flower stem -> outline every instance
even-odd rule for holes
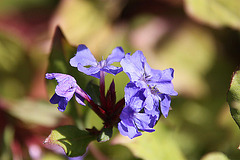
[[[91,108],[104,122],[106,119],[106,115],[105,110],[104,110],[92,100],[90,96],[86,93],[78,86],[77,90],[76,88],[76,93],[83,97],[91,106]]]
[[[100,71],[100,97],[101,107],[105,110],[106,110],[107,100],[106,102],[105,91],[105,75],[104,71]]]

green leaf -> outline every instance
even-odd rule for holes
[[[29,125],[41,125],[47,127],[52,127],[59,123],[60,118],[62,118],[65,116],[60,112],[53,106],[50,103],[46,102],[39,101],[35,101],[28,99],[23,99],[21,100],[15,101],[10,103],[10,105],[7,109],[7,110],[10,114],[16,118],[17,118]]]
[[[69,60],[69,54],[73,54],[71,53],[66,51],[64,47],[65,46],[66,48],[66,46],[70,47],[69,43],[66,40],[60,28],[58,26],[55,31],[54,38],[53,36],[52,49],[50,54],[49,61],[48,72],[52,72],[67,73],[65,74],[69,73],[70,65],[68,62]],[[76,49],[75,50],[76,52]]]
[[[209,153],[200,159],[203,160],[229,160],[227,156],[224,154],[220,152],[213,152]]]
[[[54,35],[52,45],[52,49],[49,58],[49,63],[47,71],[49,73],[59,73],[68,74],[74,77],[81,88],[85,88],[86,85],[90,78],[86,76],[82,73],[77,70],[77,68],[71,66],[69,62],[69,60],[73,57],[77,50],[77,48],[69,44],[59,27],[57,27]],[[74,100],[74,98],[72,98],[68,104],[66,109],[66,113],[70,114],[70,115],[75,121],[75,122],[78,126],[79,127],[83,127],[82,124],[82,120],[79,119],[79,117],[76,104]],[[47,80],[48,84],[48,90],[51,91],[51,95],[53,95],[57,82],[54,80]]]
[[[185,158],[173,138],[171,133],[160,123],[159,122],[155,128],[155,132],[151,133],[143,132],[143,136],[137,137],[131,140],[127,137],[119,136],[115,138],[112,142],[115,144],[121,144],[125,146],[131,150],[135,156],[143,159],[156,160],[168,160],[170,159],[185,160]]]
[[[55,32],[52,44],[52,49],[49,58],[48,72],[52,72],[68,74],[74,77],[79,84],[81,88],[85,88],[85,87],[90,79],[91,78],[89,75],[89,77],[78,71],[76,67],[72,67],[69,62],[71,58],[75,55],[77,51],[77,47],[70,45],[63,34],[60,28],[58,26],[55,31]]]
[[[84,120],[84,124],[85,128],[90,128],[94,127],[98,129],[99,131],[103,126],[103,121],[93,110],[89,108],[87,111],[86,113],[85,111]]]
[[[240,5],[239,0],[210,0],[212,1],[206,0],[185,0],[186,8],[188,14],[192,17],[207,24],[218,27],[221,27],[226,26],[234,28],[240,30]]]
[[[234,72],[230,86],[227,96],[227,100],[230,107],[230,111],[233,118],[239,127],[240,129],[240,71],[238,68],[238,70]]]
[[[0,97],[3,98],[8,98],[14,99],[23,97],[24,95],[28,94],[30,86],[31,86],[31,81],[33,70],[30,60],[23,48],[21,41],[18,39],[16,35],[14,36],[3,31],[1,31],[0,34],[0,75],[1,73],[0,80],[1,87],[0,92]],[[43,54],[42,57],[44,57]]]
[[[105,142],[109,140],[110,140],[110,139],[112,136],[113,130],[112,129],[114,128],[103,128],[101,131],[101,132],[97,139],[98,142]]]
[[[97,85],[92,81],[90,81],[87,85],[85,90],[92,99],[96,104],[100,105],[100,97],[99,86]]]
[[[63,148],[67,156],[72,157],[80,156],[84,154],[88,145],[91,141],[95,140],[96,138],[95,136],[88,134],[90,133],[84,130],[79,130],[76,126],[72,126],[68,125],[70,126],[62,126],[54,130],[52,130],[51,134],[47,137],[44,143],[52,144],[54,145],[58,145]]]

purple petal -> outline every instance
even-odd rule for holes
[[[151,116],[147,114],[143,113],[135,113],[135,117],[134,121],[138,129],[149,132],[151,132],[155,131],[154,129],[149,126],[149,125],[151,122]]]
[[[161,94],[162,93],[174,96],[178,95],[178,94],[174,89],[174,87],[172,83],[170,82],[162,82],[155,85],[155,86],[158,90]]]
[[[76,80],[71,76],[66,74],[58,73],[46,73],[45,78],[48,79],[54,79],[54,77],[57,81],[59,83],[66,80],[67,79],[69,81],[75,82],[76,84]]]
[[[174,70],[171,68],[161,71],[159,70],[156,70],[152,69],[152,74],[155,75],[151,77],[148,83],[151,87],[156,87],[159,91],[160,92],[162,93],[171,95],[176,96],[178,94],[174,89],[174,87],[171,81],[173,78],[173,76]]]
[[[145,57],[144,56],[143,61],[144,67],[145,77],[149,77],[154,76],[154,74],[152,74],[152,69],[147,62]],[[148,78],[146,78],[146,79],[147,79]]]
[[[136,86],[140,88],[142,88],[148,90],[149,89],[148,85],[145,81],[139,80],[141,81],[135,81]]]
[[[122,59],[120,63],[123,68],[123,70],[129,77],[132,82],[140,80],[144,73],[144,57],[141,51],[136,51],[131,57],[130,53],[129,53],[124,56],[126,57]]]
[[[61,98],[62,97],[58,96],[56,93],[51,97],[50,102],[50,103],[54,104],[58,104]]]
[[[58,109],[63,112],[66,108],[68,102],[73,96],[75,94],[77,102],[83,105],[85,105],[83,101],[85,100],[83,99],[91,99],[77,84],[75,79],[72,76],[64,74],[56,73],[47,73],[46,76],[46,78],[50,79],[54,79],[54,78],[58,81],[58,85],[56,86],[55,93],[51,98],[50,101],[53,104],[57,104],[59,105]]]
[[[82,66],[97,66],[97,62],[96,60],[90,51],[85,45],[82,44],[78,46],[76,55],[74,57],[70,59],[70,62],[71,66],[76,67],[78,67],[79,63]]]
[[[106,60],[107,64],[107,66],[115,62],[119,62],[123,59],[125,55],[124,51],[122,47],[115,47],[117,48],[113,49],[112,54],[110,54]]]
[[[122,71],[123,71],[122,67],[117,67],[110,65],[109,66],[105,66],[100,70],[102,70],[108,73],[115,75],[121,72]]]
[[[142,133],[138,131],[136,127],[133,123],[131,124],[126,124],[122,121],[121,120],[118,124],[118,129],[121,135],[122,134],[123,136],[127,136],[131,139],[132,139],[138,136],[142,135]]]
[[[143,107],[143,102],[145,99],[145,97],[143,93],[144,93],[144,89],[139,89],[134,83],[130,82],[129,82],[125,88],[125,101],[126,105],[130,106],[135,112],[139,112]]]
[[[58,104],[59,105],[58,110],[62,112],[65,111],[66,107],[68,103],[68,100],[66,98],[62,97],[61,98]]]
[[[144,55],[143,56],[143,52],[138,50],[139,51],[137,51],[134,53],[133,54],[130,58],[131,62],[137,69],[137,70],[142,71],[143,74],[144,70],[144,66],[146,62],[146,59]]]
[[[135,118],[134,116],[135,112],[130,106],[125,106],[127,107],[124,107],[121,113],[120,118],[123,123],[128,125],[136,127],[135,126],[134,122],[133,124]]]
[[[151,69],[151,71],[149,72],[151,76],[149,77],[148,81],[151,83],[155,83],[159,82],[162,78],[163,71],[159,70]]]
[[[146,109],[151,110],[153,109],[154,101],[154,100],[151,94],[145,99],[145,100],[143,105]]]
[[[152,110],[148,110],[145,108],[144,112],[149,115],[150,115],[150,117],[151,121],[149,125],[150,127],[154,127],[156,123],[160,117],[160,113],[161,114],[159,110],[159,102],[156,102],[156,100]]]
[[[46,79],[54,79],[55,78],[54,74],[61,74],[59,73],[46,73],[45,76]]]
[[[139,112],[143,107],[143,100],[139,99],[141,98],[137,96],[133,96],[131,99],[129,104],[126,105],[130,105],[128,106],[132,108],[133,111],[134,109],[134,112]]]
[[[124,90],[125,92],[125,102],[128,103],[130,102],[130,98],[137,93],[137,92],[141,89],[134,84],[136,83],[130,82],[126,85],[126,86]]]
[[[143,94],[145,90],[144,88],[142,89],[136,86],[136,84],[132,82],[129,82],[126,86],[124,90],[125,92],[125,101],[127,102],[131,101],[130,100],[133,96],[138,97],[140,98],[138,99],[144,100],[145,98],[144,94]]]
[[[75,94],[75,98],[78,103],[85,106],[84,100],[85,100],[82,96],[76,93]]]
[[[87,75],[94,76],[92,77],[100,78],[100,68],[96,67],[91,67],[87,68],[79,64],[78,66],[78,70],[86,74]]]
[[[170,68],[168,69],[166,69],[162,71],[162,74],[160,82],[161,81],[171,81],[173,79],[174,69]]]
[[[58,84],[56,87],[55,91],[57,95],[61,97],[66,97],[68,101],[69,100],[71,99],[75,91],[77,86],[76,81],[72,76],[66,74],[56,73],[47,73],[46,76],[47,79],[53,79],[55,78],[57,80]]]
[[[120,115],[120,119],[124,121],[127,120],[131,119],[131,118],[133,115],[134,111],[132,110],[133,109],[128,106],[127,106],[125,107],[124,107]]]
[[[164,117],[167,118],[170,107],[171,99],[171,97],[165,94],[162,94],[160,95],[161,99],[160,106],[161,104],[161,111]]]
[[[68,82],[64,83],[60,83],[56,86],[55,93],[60,96],[62,97],[66,97],[68,101],[69,100],[72,98],[72,97],[75,91],[76,87],[77,86],[73,86],[73,85],[68,83]]]
[[[150,115],[159,117],[160,113],[159,108],[160,102],[158,101],[154,101],[154,104],[152,109],[150,110],[149,110],[146,108],[144,109],[145,113],[150,114]]]
[[[159,70],[152,69],[151,71],[151,75],[152,75],[149,79],[149,83],[154,83],[152,84],[156,83],[167,82],[171,82],[171,81],[173,78],[173,74],[174,70],[171,68],[164,70],[163,71]]]

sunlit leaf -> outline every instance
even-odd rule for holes
[[[107,141],[109,142],[101,143],[95,142],[93,143],[94,145],[95,146],[101,150],[104,155],[107,155],[107,158],[111,160],[143,160],[142,158],[134,156],[130,149],[129,149],[126,147],[122,145],[112,145],[112,141]],[[88,159],[88,157],[85,158]]]
[[[113,143],[117,144],[121,144],[125,146],[131,150],[135,156],[144,159],[158,160],[161,159],[165,160],[172,159],[183,160],[185,159],[179,148],[176,143],[175,143],[173,138],[166,129],[163,125],[159,124],[155,127],[156,131],[152,133],[143,133],[143,135],[132,140],[130,140],[126,137],[121,136],[117,137],[113,140]]]
[[[221,27],[226,26],[234,28],[240,30],[240,5],[239,0],[230,0],[232,1],[226,0],[185,0],[186,9],[188,14],[192,17],[207,24],[214,26]]]
[[[67,156],[72,157],[80,156],[84,154],[86,151],[88,144],[96,138],[95,136],[91,135],[86,131],[84,130],[80,130],[75,126],[62,126],[54,130],[52,130],[51,134],[46,139],[44,143],[56,145],[62,147],[65,152]]]
[[[200,159],[203,160],[229,160],[227,156],[224,154],[220,152],[213,152],[209,153]]]
[[[228,103],[230,107],[231,114],[233,118],[239,127],[240,129],[240,71],[239,69],[235,72],[234,72],[230,86],[227,97]]]

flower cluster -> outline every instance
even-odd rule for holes
[[[121,134],[133,138],[142,134],[138,131],[141,130],[149,132],[153,132],[155,130],[153,128],[162,113],[164,117],[167,117],[169,112],[171,99],[169,95],[174,96],[178,95],[176,91],[174,91],[173,85],[171,81],[173,78],[173,74],[174,70],[170,68],[162,71],[153,69],[147,63],[146,59],[141,51],[137,51],[131,56],[130,53],[126,54],[124,59],[121,60],[121,66],[123,67],[123,71],[130,77],[130,81],[125,88],[125,95],[126,107],[124,108],[120,117],[121,121],[118,125],[118,128]],[[160,110],[158,109],[160,105]]]
[[[58,73],[46,73],[46,79],[56,79],[58,83],[55,90],[55,93],[50,100],[51,103],[58,104],[60,112],[65,110],[68,102],[73,96],[75,94],[76,99],[79,104],[84,105],[84,100],[87,100],[90,104],[95,112],[104,122],[104,128],[110,128],[117,124],[119,131],[122,135],[127,136],[132,139],[133,138],[141,135],[141,131],[152,132],[155,130],[153,128],[159,119],[161,114],[166,118],[169,112],[171,100],[170,96],[175,96],[178,94],[174,89],[172,82],[174,70],[170,68],[162,71],[153,69],[147,63],[146,59],[141,51],[137,51],[131,55],[130,53],[125,54],[121,47],[116,47],[108,57],[107,59],[99,62],[96,60],[88,48],[83,44],[78,46],[76,55],[69,60],[72,67],[76,67],[79,71],[96,78],[100,79],[100,95],[101,105],[95,104],[89,95],[78,86],[75,79],[69,75]],[[121,72],[122,70],[129,76],[130,81],[126,86],[124,90],[125,91],[125,95],[123,99],[116,103],[115,87],[114,80],[111,85],[106,96],[105,94],[105,86],[104,79],[106,72],[115,75]],[[111,65],[115,62],[120,62],[122,67],[118,67]]]

